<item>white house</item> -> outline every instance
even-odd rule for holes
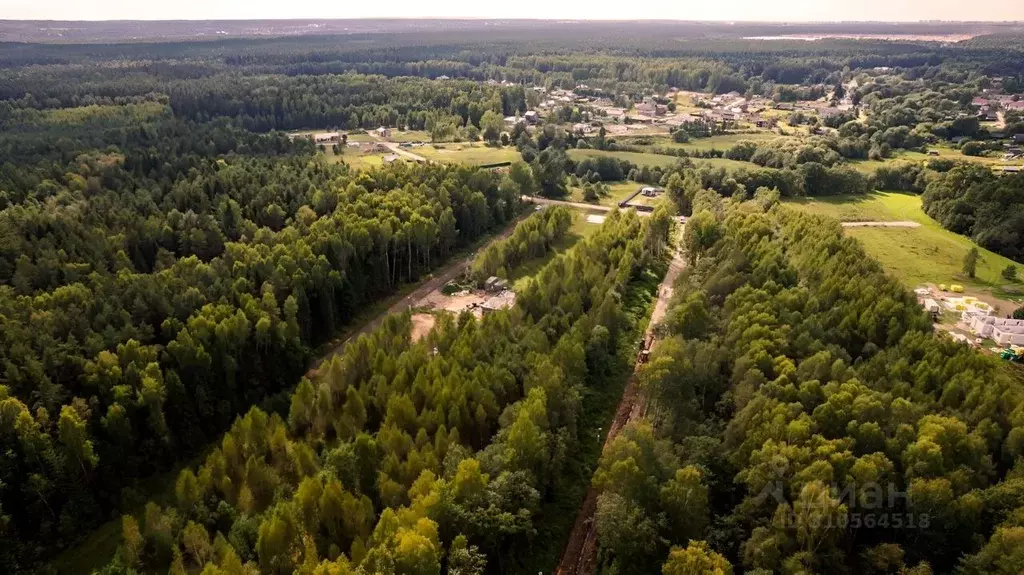
[[[999,318],[992,316],[974,317],[970,326],[979,336],[990,338],[1000,345],[1024,345],[1024,320],[1004,318]]]

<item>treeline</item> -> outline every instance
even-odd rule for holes
[[[370,129],[382,126],[432,131],[435,127],[454,122],[459,126],[473,125],[482,128],[481,119],[488,110],[503,116],[526,112],[527,94],[522,85],[490,85],[467,81],[439,82],[416,76],[393,78],[353,73],[340,73],[328,75],[247,75],[219,72],[210,76],[188,77],[163,77],[159,74],[139,76],[135,71],[96,71],[103,79],[82,84],[64,76],[20,75],[9,79],[19,90],[0,101],[0,125],[16,127],[38,124],[51,125],[67,118],[86,117],[96,127],[111,128],[107,116],[128,115],[140,116],[139,109],[151,116],[167,110],[181,120],[200,124],[219,119],[229,119],[235,126],[256,132],[303,129]]]
[[[255,409],[238,419],[201,466],[183,471],[176,481],[174,502],[164,507],[151,502],[140,515],[123,517],[123,541],[116,558],[103,572],[118,573],[128,570],[227,573],[256,570],[266,573],[458,573],[511,572],[530,549],[537,528],[532,522],[560,482],[570,453],[591,434],[577,426],[588,388],[600,382],[632,321],[621,309],[621,299],[631,281],[654,260],[653,248],[666,243],[669,217],[641,218],[632,213],[613,212],[599,231],[547,265],[520,295],[517,306],[476,319],[470,314],[444,317],[423,341],[411,342],[409,316],[392,316],[378,330],[351,343],[341,355],[323,364],[313,380],[303,378],[291,398],[287,419]]]
[[[937,572],[1012,574],[1020,570],[1010,557],[1020,557],[1020,483],[1023,380],[1005,364],[936,333],[915,299],[832,221],[777,207],[763,214],[770,202],[707,202],[687,224],[685,245],[693,264],[683,272],[665,322],[668,338],[659,343],[640,377],[650,395],[649,420],[624,431],[604,456],[595,484],[602,489],[596,522],[602,562],[612,569],[663,573],[808,572],[927,574]]]
[[[546,208],[530,216],[518,224],[512,234],[507,238],[493,242],[477,255],[470,266],[470,275],[476,283],[481,284],[490,277],[495,276],[507,279],[510,270],[527,260],[545,255],[555,242],[563,238],[572,225],[574,214],[570,209],[562,206],[541,206]]]
[[[998,175],[986,166],[964,165],[955,168],[934,179],[926,188],[923,197],[923,207],[926,213],[948,230],[968,236],[979,245],[1009,258],[1024,262],[1024,174]]]
[[[82,69],[82,65],[119,61],[146,62],[146,70],[130,69],[116,73],[143,76],[148,73],[171,78],[197,78],[226,72],[253,75],[279,74],[285,76],[342,74],[350,72],[389,76],[452,77],[476,80],[505,79],[517,83],[551,83],[569,88],[584,80],[590,87],[618,91],[642,90],[653,85],[660,89],[672,86],[719,92],[752,90],[772,97],[777,85],[833,85],[844,71],[882,67],[913,71],[915,78],[935,77],[937,69],[954,69],[959,72],[1014,77],[1022,73],[1017,42],[995,37],[1000,43],[985,44],[980,37],[971,43],[940,46],[933,43],[833,40],[811,43],[796,41],[763,42],[743,40],[733,27],[717,38],[708,38],[705,32],[647,23],[639,25],[558,24],[549,27],[529,29],[506,25],[483,30],[426,30],[413,33],[373,33],[181,42],[177,41],[119,44],[63,45],[23,44],[0,57],[1,67],[51,67],[90,83],[97,82],[96,76]]]
[[[342,166],[327,166],[300,157],[291,161],[219,160],[176,182],[164,199],[143,188],[107,186],[94,197],[85,189],[60,192],[60,201],[26,201],[0,212],[3,226],[10,284],[0,286],[0,358],[2,362],[0,445],[6,455],[0,470],[0,504],[4,521],[0,559],[8,572],[26,566],[57,545],[73,540],[120,504],[133,501],[131,485],[202,447],[224,430],[237,413],[292,385],[304,369],[311,347],[331,336],[367,304],[431,270],[454,250],[515,217],[521,192],[491,172],[440,166],[400,166],[364,173],[350,173]]]

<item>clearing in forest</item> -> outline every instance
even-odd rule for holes
[[[433,328],[436,322],[436,318],[433,314],[425,313],[416,313],[411,316],[412,325],[411,336],[412,341],[416,342],[425,337]]]
[[[613,151],[590,149],[572,149],[568,151],[569,157],[575,161],[580,161],[587,158],[610,157],[631,162],[640,167],[653,167],[668,168],[673,166],[682,159],[676,156],[643,152]],[[747,169],[760,169],[758,165],[752,163],[724,158],[690,158],[694,165],[699,166],[706,165],[717,168],[721,167],[728,170]]]
[[[518,292],[525,288],[528,281],[533,277],[549,262],[560,254],[564,253],[573,247],[578,242],[590,236],[600,228],[604,220],[593,221],[589,215],[574,209],[572,225],[564,236],[551,244],[550,248],[545,255],[526,261],[509,271],[509,279],[513,284],[513,290]]]
[[[472,165],[479,165],[518,161],[522,158],[516,148],[511,146],[503,147],[491,147],[478,143],[466,143],[462,144],[438,144],[426,145],[414,148],[414,152],[430,160],[451,163],[460,163]]]
[[[970,238],[946,230],[923,212],[921,196],[895,192],[875,192],[861,196],[843,196],[823,198],[804,198],[787,200],[787,204],[803,211],[833,217],[845,222],[862,221],[910,221],[920,223],[918,228],[894,227],[852,227],[845,230],[846,234],[859,240],[871,256],[878,260],[885,269],[911,288],[924,284],[962,284],[976,295],[988,295],[1005,300],[1020,300],[1024,295],[1024,285],[1005,280],[1000,274],[1008,265],[1015,264],[1012,260],[978,246]],[[977,247],[980,255],[975,279],[968,278],[962,272],[964,255],[973,247]]]

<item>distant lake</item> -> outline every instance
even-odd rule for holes
[[[949,34],[943,35],[939,34],[933,35],[905,34],[861,34],[839,33],[824,33],[817,35],[798,34],[788,35],[743,37],[746,40],[781,41],[789,40],[806,41],[814,41],[832,38],[859,39],[868,40],[892,40],[915,41],[948,42],[957,42],[973,38],[977,34]]]

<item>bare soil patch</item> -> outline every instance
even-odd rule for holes
[[[443,310],[458,314],[466,310],[475,308],[486,301],[487,297],[486,292],[478,291],[461,292],[451,295],[446,295],[438,289],[431,292],[418,303],[416,307]]]
[[[411,315],[412,325],[411,338],[414,343],[425,337],[433,328],[436,322],[436,319],[434,315],[426,313],[419,313]]]

